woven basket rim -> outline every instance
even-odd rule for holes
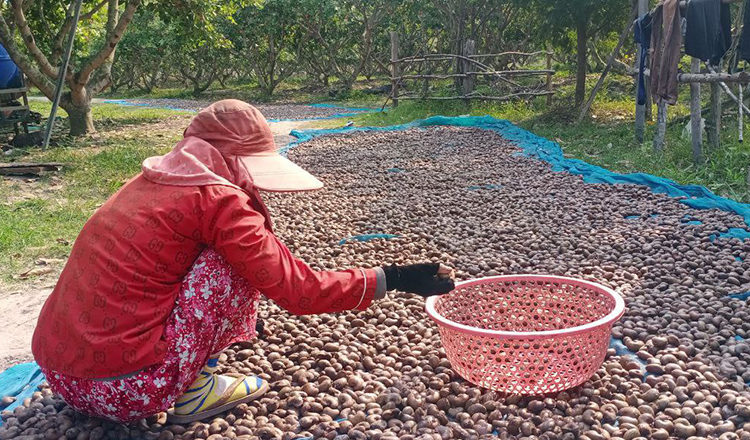
[[[625,304],[622,296],[613,290],[597,283],[574,278],[549,275],[535,275],[520,274],[516,275],[508,275],[487,277],[456,283],[456,290],[463,288],[500,281],[505,282],[510,281],[541,282],[562,282],[568,284],[576,285],[598,291],[611,297],[615,303],[613,310],[602,318],[589,323],[577,326],[554,330],[522,332],[483,329],[458,323],[443,316],[437,312],[436,305],[442,296],[434,296],[427,299],[425,307],[427,313],[439,326],[449,328],[457,332],[476,336],[509,339],[520,339],[529,340],[563,336],[569,336],[587,332],[603,326],[609,326],[621,318],[625,310]]]

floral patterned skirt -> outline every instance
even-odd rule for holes
[[[83,413],[119,422],[128,422],[144,418],[168,410],[195,380],[211,354],[217,353],[235,342],[247,341],[254,337],[257,314],[257,307],[260,295],[257,289],[251,287],[244,278],[234,272],[230,265],[215,251],[207,249],[199,256],[184,280],[173,311],[168,320],[165,332],[170,346],[163,363],[151,366],[127,377],[109,380],[75,378],[53,371],[42,369],[52,390],[61,396],[68,405]]]

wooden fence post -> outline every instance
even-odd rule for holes
[[[694,163],[699,164],[703,162],[702,145],[702,125],[701,102],[701,88],[700,83],[690,82],[691,102],[691,123],[692,147]],[[691,73],[700,73],[700,60],[693,57],[691,61]]]
[[[547,97],[547,106],[550,107],[553,101],[553,97],[551,93],[552,92],[552,80],[553,76],[551,72],[547,72],[547,90],[550,94]],[[546,56],[546,66],[547,70],[552,71],[552,61],[553,53],[550,47],[548,45]]]
[[[653,142],[653,147],[655,152],[659,153],[663,151],[665,140],[667,120],[667,102],[663,99],[659,98],[658,102],[657,123],[656,131]]]
[[[739,82],[738,93],[738,98],[740,105],[738,105],[739,112],[738,121],[739,126],[738,127],[739,135],[738,139],[740,143],[744,143],[744,109],[742,104],[744,101],[744,95],[743,84]]]
[[[462,92],[467,105],[470,101],[469,95],[474,91],[475,83],[475,79],[474,75],[469,75],[468,72],[475,70],[468,59],[464,59],[462,62],[462,73],[467,76],[462,77]],[[474,55],[475,47],[475,40],[467,39],[463,48],[463,57],[469,58]]]
[[[392,88],[391,95],[394,109],[398,106],[398,86],[399,82],[398,77],[400,76],[398,58],[399,60],[399,41],[397,32],[391,30],[390,34],[391,46],[391,67],[392,73],[391,84]]]
[[[638,143],[643,143],[645,134],[646,105],[638,105],[637,101],[638,89],[638,84],[640,81],[640,76],[636,76],[636,92],[635,127],[635,136]],[[639,18],[648,13],[649,0],[638,0],[638,10],[637,17]],[[639,71],[642,49],[640,45],[637,45],[636,71]],[[647,105],[650,100],[647,99]]]
[[[711,102],[710,109],[711,107],[710,127],[708,131],[708,136],[712,149],[718,149],[720,146],[720,136],[722,115],[721,90],[719,83],[711,83]]]

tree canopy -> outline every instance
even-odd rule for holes
[[[93,129],[90,113],[90,99],[110,87],[138,89],[148,92],[164,84],[184,83],[197,96],[216,82],[233,80],[254,82],[265,97],[276,93],[280,85],[293,78],[314,87],[328,88],[333,93],[348,93],[359,78],[387,75],[389,64],[389,32],[397,31],[403,55],[436,52],[461,53],[465,40],[475,40],[477,53],[544,50],[549,45],[558,48],[559,60],[577,71],[576,103],[582,102],[590,56],[602,47],[607,47],[628,19],[632,6],[616,0],[574,0],[563,2],[552,0],[237,0],[85,0],[72,60],[66,79],[67,90],[60,105],[70,114],[73,133],[84,133]],[[0,7],[0,40],[33,84],[48,96],[52,96],[64,45],[72,23],[74,1],[42,0],[11,0]]]

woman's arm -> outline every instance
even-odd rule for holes
[[[302,261],[295,258],[288,249],[269,231],[264,227],[265,218],[250,207],[249,196],[231,188],[216,186],[206,187],[206,196],[201,225],[203,240],[220,254],[244,277],[263,294],[291,313],[299,315],[340,312],[353,309],[362,310],[368,308],[375,297],[376,289],[381,298],[385,293],[385,280],[382,269],[353,269],[342,271],[315,271]]]

